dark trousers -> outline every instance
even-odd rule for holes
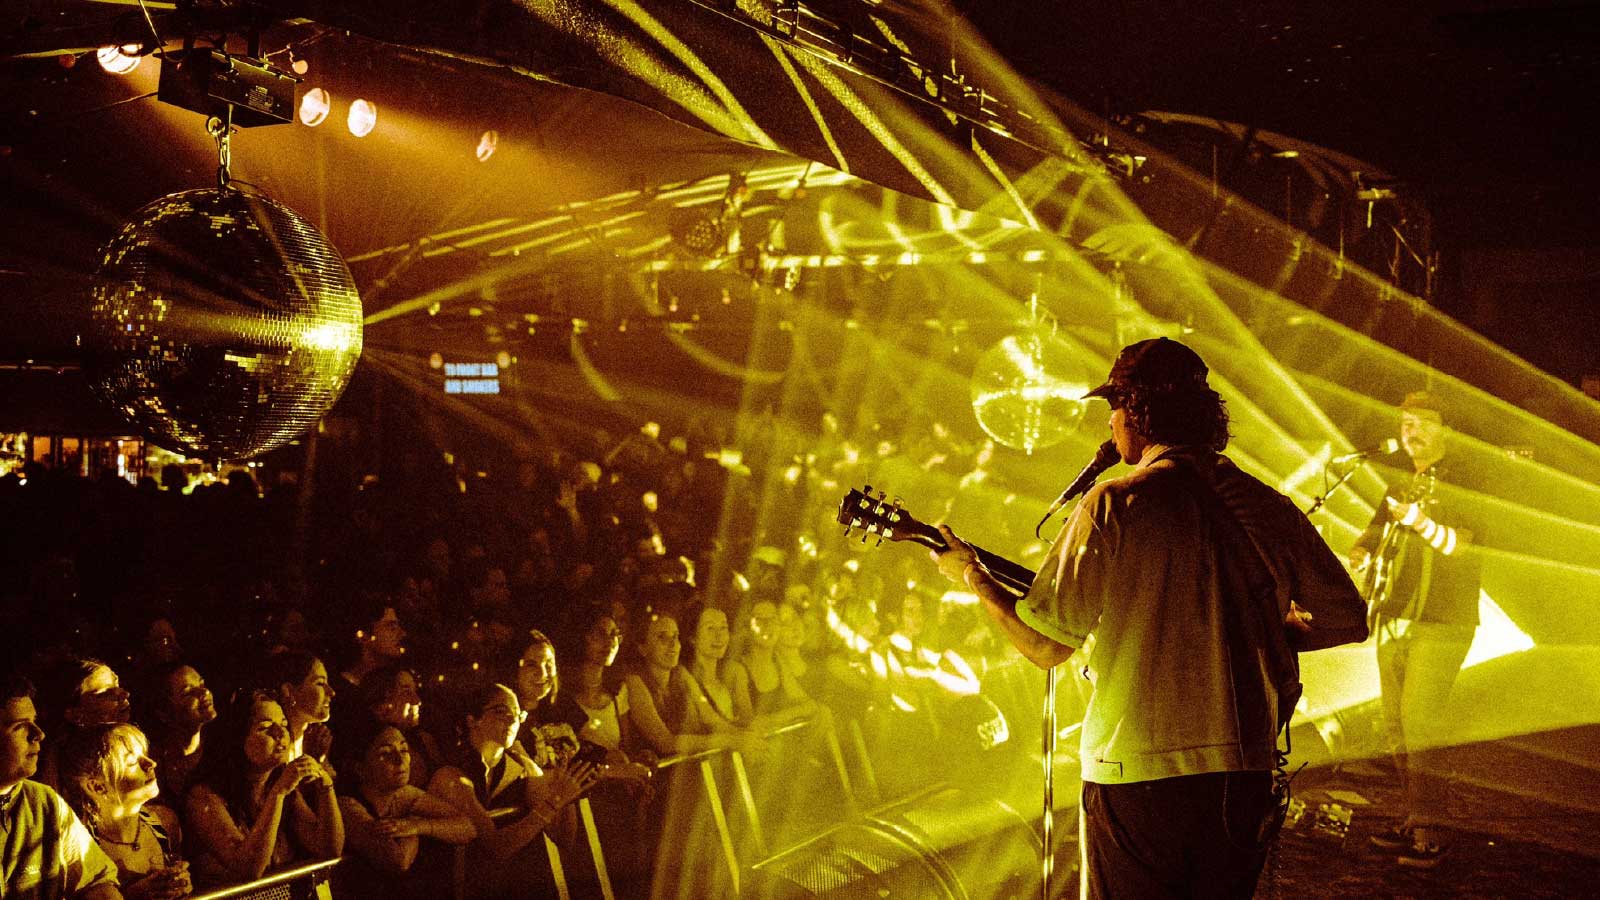
[[[1267,846],[1257,842],[1262,822],[1273,807],[1271,772],[1236,772],[1203,774],[1116,785],[1083,783],[1080,829],[1080,858],[1084,898],[1251,898],[1266,857]]]
[[[1389,748],[1403,778],[1408,826],[1431,826],[1449,822],[1448,803],[1453,766],[1448,705],[1451,690],[1472,643],[1474,627],[1400,619],[1380,615],[1377,625],[1377,656],[1383,710]]]

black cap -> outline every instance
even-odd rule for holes
[[[1087,393],[1084,398],[1097,397],[1112,399],[1134,384],[1151,390],[1176,392],[1206,387],[1208,368],[1198,355],[1186,345],[1164,337],[1137,342],[1127,346],[1119,353],[1106,382]]]

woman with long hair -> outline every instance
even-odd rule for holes
[[[645,749],[662,756],[730,748],[754,751],[762,747],[759,737],[735,726],[729,721],[705,716],[688,672],[679,664],[681,649],[677,617],[670,613],[658,610],[648,616],[644,634],[635,647],[634,669],[625,681],[630,697],[630,718]]]
[[[308,755],[326,767],[332,738],[326,726],[331,716],[335,691],[330,681],[327,669],[322,660],[312,654],[294,651],[283,651],[269,658],[261,688],[276,700],[286,718],[295,756]]]
[[[266,871],[300,859],[326,859],[341,856],[344,844],[344,828],[331,773],[314,758],[296,752],[288,721],[277,701],[254,692],[240,696],[214,725],[205,758],[186,798],[186,823],[199,851],[194,860],[196,878],[210,886],[258,880]]]
[[[554,643],[541,631],[530,628],[527,640],[516,661],[516,669],[512,679],[521,708],[526,711],[527,719],[520,732],[519,741],[532,759],[541,767],[548,767],[572,758],[579,750],[576,724],[569,720],[572,706],[560,704],[560,684]]]
[[[160,792],[155,763],[148,754],[149,746],[141,730],[130,724],[101,724],[76,730],[63,744],[59,758],[62,795],[84,823],[103,851],[116,865],[123,896],[135,900],[170,900],[187,896],[192,891],[187,863],[181,857],[181,830],[176,812],[152,802]]]
[[[398,896],[427,898],[445,893],[442,867],[419,872],[416,866],[422,837],[454,846],[468,843],[478,835],[472,820],[451,805],[410,784],[411,749],[403,733],[395,726],[364,716],[342,735],[343,747],[340,804],[348,835],[348,852],[337,876],[343,889],[356,897]]]
[[[726,614],[720,609],[707,605],[699,605],[688,614],[690,662],[687,672],[692,702],[697,706],[698,717],[702,722],[722,724],[730,728],[736,723],[733,694],[725,675],[725,661],[731,635]],[[712,730],[720,730],[713,724]]]

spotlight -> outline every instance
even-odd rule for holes
[[[350,132],[358,138],[367,136],[375,127],[377,116],[377,108],[373,103],[364,99],[356,99],[351,105],[347,119],[347,126]]]
[[[125,75],[130,73],[138,67],[142,61],[141,57],[137,55],[139,47],[136,43],[120,46],[107,46],[99,48],[95,54],[100,65],[106,72],[116,75]]]
[[[298,117],[302,124],[311,127],[316,127],[326,120],[331,110],[331,96],[326,90],[319,87],[307,91],[299,104]]]
[[[499,139],[497,131],[491,129],[483,132],[475,150],[475,156],[479,162],[487,162],[496,151]]]
[[[291,63],[291,69],[298,75],[306,75],[309,70],[309,62],[304,59],[293,59]]]

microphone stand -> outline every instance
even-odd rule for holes
[[[1305,512],[1308,517],[1318,511],[1339,487],[1348,481],[1360,467],[1359,460],[1357,465],[1351,466],[1342,473],[1331,486],[1326,488],[1323,494],[1316,497]]]
[[[1041,900],[1051,900],[1051,885],[1053,870],[1053,768],[1057,737],[1056,689],[1057,683],[1057,666],[1052,666],[1046,672],[1044,705],[1043,764],[1042,866]]]

